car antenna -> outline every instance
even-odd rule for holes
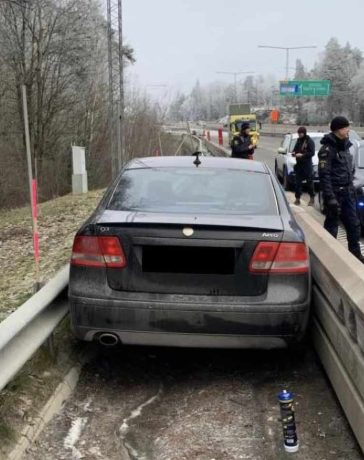
[[[201,163],[199,156],[203,153],[201,152],[197,151],[192,154],[194,156],[196,156],[196,158],[193,163],[197,168]]]

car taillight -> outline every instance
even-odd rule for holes
[[[273,263],[279,246],[279,242],[260,242],[257,246],[255,250],[252,258],[250,262],[250,271],[257,273],[264,273],[268,272],[271,268]]]
[[[120,268],[125,268],[127,264],[125,255],[118,238],[113,236],[98,237],[90,236],[76,236],[74,241],[71,260],[71,265],[95,267]]]
[[[284,242],[280,243],[276,242],[259,242],[250,261],[250,272],[260,274],[265,274],[269,273],[274,274],[290,274],[307,273],[309,269],[309,256],[307,248],[304,243],[288,243]]]

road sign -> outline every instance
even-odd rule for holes
[[[291,80],[289,81],[280,81],[280,95],[283,96],[329,96],[331,93],[331,80],[303,80],[299,81]]]

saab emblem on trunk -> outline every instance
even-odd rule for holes
[[[194,230],[193,229],[189,227],[187,227],[183,228],[183,232],[182,230],[184,236],[189,237],[193,235],[194,234]]]

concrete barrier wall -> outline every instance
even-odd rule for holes
[[[203,140],[204,144],[206,148],[211,155],[215,156],[226,157],[230,157],[232,152],[228,149],[213,142],[207,140]]]
[[[286,124],[271,124],[265,123],[259,131],[262,136],[278,137],[282,137],[285,133],[296,133],[298,125]],[[316,131],[329,132],[329,126],[327,125],[311,125],[307,127],[308,131]],[[222,127],[222,124],[210,123],[206,124],[207,129],[211,129],[216,130]],[[364,127],[359,127],[353,126],[352,129],[356,131],[360,136],[364,137]],[[222,129],[226,131],[228,130],[226,127]]]
[[[314,217],[299,207],[293,207],[294,214],[305,234],[307,243],[310,249],[313,283],[312,326],[311,332],[315,348],[336,393],[361,448],[364,453],[364,265],[351,255],[345,247],[331,236]],[[216,144],[205,141],[205,145],[212,154],[222,156],[230,155],[228,150]]]
[[[301,208],[294,209],[296,218],[305,233],[307,242],[310,248],[313,280],[313,310],[312,333],[314,344],[317,352],[362,450],[364,451],[364,266],[345,249],[341,244],[328,234],[318,222]]]

